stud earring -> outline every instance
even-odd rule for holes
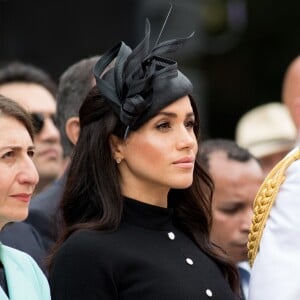
[[[119,163],[123,160],[120,158],[116,158],[116,163],[119,164],[121,164]]]

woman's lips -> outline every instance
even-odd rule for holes
[[[17,200],[28,203],[28,201],[29,203],[32,195],[33,194],[21,193],[18,194],[15,194],[10,196]]]
[[[179,159],[172,163],[178,167],[188,169],[193,168],[194,164],[194,158],[192,157],[184,157]]]

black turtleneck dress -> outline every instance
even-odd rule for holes
[[[158,207],[129,199],[125,199],[124,217],[118,230],[112,232],[84,231],[77,231],[68,238],[55,256],[54,263],[50,273],[50,286],[53,300],[113,300],[117,299],[128,300],[191,300],[211,299],[222,300],[234,300],[235,298],[217,265],[197,247],[195,243],[185,234],[173,225],[172,218],[172,209]]]

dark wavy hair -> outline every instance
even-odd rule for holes
[[[79,113],[81,130],[78,142],[74,149],[61,205],[63,221],[63,228],[61,236],[56,244],[49,261],[51,266],[51,261],[61,244],[74,232],[81,229],[112,231],[117,229],[121,220],[123,209],[123,200],[120,189],[118,168],[112,156],[109,141],[111,133],[123,138],[124,128],[108,103],[95,87],[91,91],[82,106]],[[235,268],[215,247],[209,240],[209,236],[211,225],[211,202],[213,190],[213,184],[210,177],[197,161],[195,165],[193,184],[190,188],[179,190],[171,190],[169,194],[170,201],[173,197],[181,201],[172,201],[178,225],[192,238],[202,251],[212,258],[218,265],[227,279],[233,291],[238,292],[238,276]],[[196,117],[196,124],[199,124],[198,112],[195,101],[190,97]],[[199,125],[196,125],[195,131],[198,141],[200,138],[200,132]]]

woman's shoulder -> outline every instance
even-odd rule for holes
[[[14,285],[24,291],[26,292],[22,299],[50,299],[50,293],[49,286],[47,280],[45,276],[37,264],[31,256],[26,253],[8,246],[1,244],[1,259],[4,266],[6,277],[9,284],[13,290],[12,293],[12,298],[19,292],[14,289]]]
[[[36,264],[33,258],[28,254],[24,252],[6,245],[2,244],[1,246],[2,250],[2,256],[5,256],[6,259],[8,259],[12,260],[16,262],[23,262],[23,264],[28,263],[26,264],[36,265]]]
[[[115,236],[118,235],[118,230],[112,231],[107,231],[82,229],[76,231],[69,236],[65,242],[67,244],[71,245],[75,245],[85,243],[93,243],[99,244],[107,242],[111,240],[115,239]]]
[[[24,252],[19,250],[2,244],[1,247],[1,255],[4,262],[7,266],[11,266],[15,265],[18,269],[24,273],[30,273],[34,274],[39,277],[43,277],[44,275],[35,261],[30,255]]]
[[[93,230],[79,230],[70,235],[70,236],[60,247],[54,256],[52,273],[69,271],[74,272],[80,271],[81,272],[87,272],[91,273],[96,272],[100,268],[103,270],[110,270],[113,264],[120,259],[118,251],[121,248],[115,233],[113,232],[104,232]]]
[[[104,253],[106,251],[111,253],[116,246],[117,242],[119,244],[118,231],[109,231],[87,230],[78,230],[69,236],[67,239],[62,245],[59,252],[64,253],[68,253],[75,257],[78,253],[78,256],[85,255],[89,256],[94,254],[96,249],[101,249],[101,253]]]

